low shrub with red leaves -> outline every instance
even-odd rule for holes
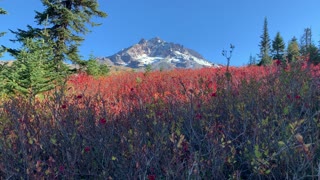
[[[227,77],[225,68],[209,68],[194,70],[177,70],[160,72],[138,73],[127,72],[105,77],[95,78],[81,74],[69,78],[67,90],[58,90],[44,94],[33,103],[17,96],[2,103],[0,110],[0,177],[4,179],[237,179],[279,179],[316,178],[319,173],[320,95],[320,75],[318,66],[305,66],[300,64],[284,67],[275,65],[268,67],[245,67],[235,68],[231,67]]]

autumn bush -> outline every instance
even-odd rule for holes
[[[195,70],[179,70],[139,73],[128,72],[96,78],[82,74],[75,75],[69,78],[67,87],[55,89],[38,97],[33,104],[18,95],[2,102],[0,112],[0,176],[7,179],[149,179],[314,179],[320,177],[320,130],[320,89],[320,79],[319,66],[308,66],[300,63],[284,67],[276,64],[268,67],[229,67],[231,77],[226,77],[226,68],[207,68]]]

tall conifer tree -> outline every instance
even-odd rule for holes
[[[272,42],[272,47],[273,59],[278,59],[276,60],[284,61],[285,59],[284,57],[285,45],[284,41],[281,35],[280,36],[280,32],[277,32],[277,33],[273,41]]]
[[[287,55],[288,61],[289,63],[297,61],[300,55],[300,51],[299,46],[297,40],[296,36],[295,38],[294,36],[290,41],[287,48]]]
[[[312,42],[312,32],[311,28],[305,28],[304,31],[303,35],[301,37],[300,43],[300,47],[301,55],[303,56],[307,56],[309,53],[311,47],[313,43]]]
[[[95,26],[99,25],[91,20],[93,16],[100,17],[105,17],[108,15],[106,13],[98,9],[99,5],[97,0],[41,0],[45,8],[44,12],[36,12],[35,20],[38,24],[44,28],[34,28],[28,25],[28,30],[23,30],[19,29],[15,32],[18,42],[25,38],[36,37],[42,34],[41,31],[47,30],[50,38],[54,43],[54,51],[55,57],[53,61],[58,69],[62,65],[61,63],[66,60],[70,60],[76,63],[80,61],[80,57],[78,53],[78,48],[80,44],[84,39],[80,34],[84,35],[89,32],[87,25]]]
[[[310,63],[316,64],[316,65],[320,63],[320,56],[318,47],[317,47],[313,44],[312,43],[308,50],[309,60]]]
[[[304,33],[301,38],[301,42],[300,47],[301,55],[308,60],[309,63],[319,64],[320,63],[320,59],[319,50],[316,46],[312,41],[312,33],[311,28],[305,28]]]
[[[260,45],[260,52],[259,57],[261,58],[260,61],[259,65],[267,65],[272,63],[272,61],[270,55],[270,39],[268,31],[268,23],[267,18],[266,16],[264,20],[263,33],[260,37],[261,38]]]

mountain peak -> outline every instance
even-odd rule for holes
[[[163,40],[158,37],[155,37],[149,40],[151,42],[160,43],[165,42]]]
[[[147,40],[143,38],[137,43],[140,44],[142,44],[140,45],[148,43],[153,44],[160,44],[165,42],[165,41],[158,37],[154,37],[154,38],[149,39],[151,40]]]
[[[145,44],[147,42],[143,37],[139,42],[138,44]]]
[[[138,43],[115,54],[106,58],[102,58],[98,59],[101,63],[108,63],[112,65],[124,66],[134,68],[142,68],[147,65],[151,65],[153,69],[157,69],[162,68],[162,69],[185,68],[196,68],[218,66],[211,63],[205,59],[198,53],[193,50],[186,48],[179,44],[171,43],[167,42],[163,40],[158,37],[155,37],[148,40],[142,38]]]

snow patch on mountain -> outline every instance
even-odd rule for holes
[[[166,61],[169,62],[173,63],[177,63],[181,62],[181,60],[176,58],[170,58]]]
[[[194,61],[199,64],[201,65],[210,67],[213,66],[212,64],[207,61],[203,60],[204,59],[200,59],[196,57],[189,54],[184,54],[178,51],[174,51],[174,52],[178,57],[182,57],[184,59],[188,59],[192,61]]]
[[[141,66],[148,65],[160,60],[165,59],[161,57],[151,57],[145,54],[141,54],[143,55],[136,56],[135,59],[140,61],[142,63],[138,66]]]

